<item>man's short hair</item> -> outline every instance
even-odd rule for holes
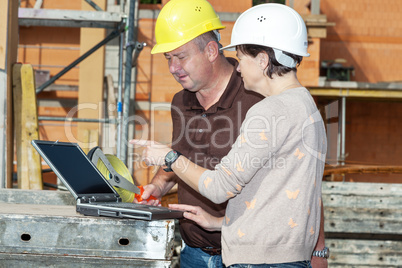
[[[221,54],[223,54],[223,51],[219,49],[223,47],[220,43],[218,37],[218,36],[214,31],[210,31],[203,34],[202,34],[195,38],[193,40],[198,47],[199,47],[200,51],[204,51],[205,48],[208,43],[212,41],[216,42],[218,45],[220,55]]]

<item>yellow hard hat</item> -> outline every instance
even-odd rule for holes
[[[218,16],[209,2],[205,0],[170,0],[162,9],[156,22],[155,31],[156,44],[151,51],[152,54],[169,52],[183,45],[200,35],[209,31],[226,28],[222,24]]]

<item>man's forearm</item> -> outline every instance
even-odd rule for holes
[[[166,172],[162,169],[164,168],[159,168],[159,169],[151,181],[151,183],[157,186],[161,190],[161,194],[162,196],[169,192],[177,182],[176,182],[175,178],[175,174],[172,172]]]
[[[315,250],[322,250],[325,246],[325,240],[324,223],[324,207],[322,201],[321,202],[321,214],[320,227],[318,239],[315,248]]]
[[[325,241],[324,222],[324,207],[322,201],[321,204],[321,214],[320,227],[318,239],[314,249],[316,251],[321,251],[324,249],[325,245]],[[311,263],[312,267],[315,268],[326,268],[328,267],[328,263],[327,259],[319,257],[313,256],[312,255]]]

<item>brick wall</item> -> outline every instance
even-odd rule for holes
[[[353,1],[345,0],[321,0],[321,12],[327,15],[328,21],[336,23],[336,27],[328,27],[328,37],[322,40],[321,53],[321,60],[333,60],[337,58],[342,58],[347,60],[347,64],[355,67],[355,76],[352,80],[363,82],[369,82],[374,83],[384,81],[389,82],[398,81],[402,81],[400,69],[400,63],[402,60],[402,1],[396,0],[379,1],[377,0],[357,0]]]
[[[346,133],[345,144],[347,157],[346,158],[347,163],[354,164],[379,165],[401,165],[402,161],[402,146],[401,144],[402,130],[399,126],[402,119],[402,103],[390,100],[384,101],[360,100],[348,99],[346,109]],[[351,181],[377,182],[394,183],[401,183],[401,174],[350,174],[345,177]]]

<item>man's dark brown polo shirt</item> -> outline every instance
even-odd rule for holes
[[[244,85],[239,73],[236,71],[237,61],[231,58],[228,58],[231,64],[235,66],[233,73],[227,87],[218,102],[207,110],[202,107],[198,101],[195,94],[186,90],[182,90],[175,95],[172,102],[172,109],[173,133],[172,148],[178,151],[195,163],[208,169],[212,169],[218,164],[222,157],[226,155],[239,134],[239,130],[249,108],[262,99],[262,96],[244,89]],[[192,247],[202,248],[207,247],[221,248],[221,232],[210,232],[206,231],[191,221],[185,219],[180,221],[180,230],[182,238],[186,244]],[[212,215],[222,217],[225,213],[226,203],[222,204],[215,204],[210,201],[192,189],[184,183],[178,180],[178,195],[179,203],[192,205],[201,207]]]

